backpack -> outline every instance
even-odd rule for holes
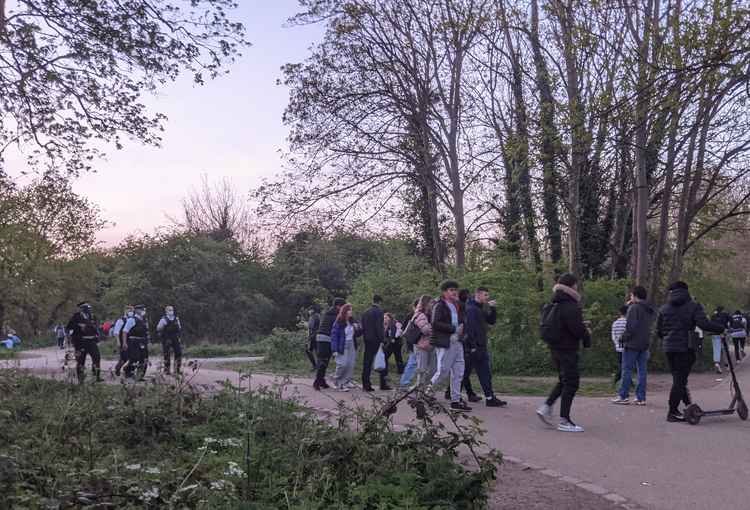
[[[559,315],[559,308],[558,303],[546,303],[543,308],[541,315],[540,330],[541,336],[545,343],[553,346],[559,343],[561,338],[561,327]]]
[[[402,337],[406,342],[410,346],[414,346],[419,339],[422,335],[422,333],[415,323],[415,319],[418,315],[416,314],[408,323],[403,333],[402,332]]]
[[[745,325],[743,322],[743,317],[740,315],[733,315],[731,319],[731,328],[734,330],[743,330],[745,329]]]

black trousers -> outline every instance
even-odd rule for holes
[[[127,349],[123,349],[122,344],[122,340],[119,343],[119,357],[118,361],[115,366],[114,370],[116,376],[119,376],[123,367],[128,361],[129,357]]]
[[[314,336],[308,339],[308,345],[306,349],[306,353],[307,357],[311,364],[313,369],[317,369],[317,363],[315,355],[317,348],[317,344],[316,339]]]
[[[83,382],[85,378],[85,367],[86,357],[90,356],[92,363],[92,371],[98,381],[100,378],[100,363],[101,357],[97,341],[92,339],[73,340],[76,360],[76,371],[79,382]]]
[[[559,375],[559,380],[547,399],[547,404],[551,406],[555,403],[558,398],[561,398],[561,405],[560,414],[561,418],[570,419],[570,412],[573,400],[580,384],[580,378],[578,366],[579,357],[577,350],[563,350],[551,349],[551,356],[552,362]]]
[[[744,336],[739,338],[733,338],[734,349],[736,358],[737,361],[741,361],[743,352],[744,353],[746,339]]]
[[[369,388],[372,386],[371,381],[371,374],[374,360],[379,348],[382,344],[377,341],[364,341],[364,354],[362,380],[363,386],[365,388]],[[388,365],[386,363],[386,367],[384,371],[379,372],[381,388],[387,386]],[[388,349],[384,347],[384,353],[386,356],[386,361],[388,360]]]
[[[696,360],[696,354],[694,350],[689,350],[685,352],[667,352],[666,355],[672,376],[673,382],[669,398],[669,413],[677,413],[680,402],[690,402],[689,393],[687,387],[689,375]]]
[[[144,378],[147,368],[149,355],[148,352],[148,341],[144,339],[128,339],[128,362],[125,368],[125,377],[132,377],[135,371],[137,371],[138,379],[141,380]]]
[[[403,349],[403,342],[401,338],[396,338],[394,339],[387,339],[388,348],[384,350],[387,367],[389,363],[392,354],[396,363],[398,374],[403,374],[405,366],[402,353]]]
[[[316,376],[315,381],[319,383],[325,383],[326,371],[332,355],[331,342],[317,342],[317,359]]]
[[[180,338],[164,338],[162,341],[162,345],[165,373],[170,374],[171,359],[172,351],[174,354],[174,367],[175,373],[179,374],[181,373],[181,369],[182,347]]]
[[[483,392],[486,398],[492,398],[494,394],[492,387],[492,382],[490,361],[490,357],[486,348],[477,348],[473,354],[465,349],[465,367],[464,376],[462,384],[468,395],[475,395],[470,379],[472,371],[476,370]]]
[[[64,344],[65,338],[64,336],[62,337],[57,337],[57,341],[59,349],[64,349]]]

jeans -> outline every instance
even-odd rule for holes
[[[326,371],[332,354],[330,336],[324,335],[318,335],[317,340],[317,362],[315,382],[319,384],[325,384]]]
[[[666,355],[673,379],[673,383],[669,397],[669,413],[674,414],[679,413],[678,409],[680,402],[689,400],[687,387],[689,374],[696,359],[696,355],[694,350],[689,350],[685,352],[667,352]]]
[[[431,380],[431,384],[434,386],[442,382],[450,377],[451,402],[459,402],[461,397],[461,385],[463,378],[465,366],[463,343],[451,340],[449,348],[437,348],[437,370]]]
[[[559,381],[550,394],[546,402],[550,406],[554,405],[557,399],[561,398],[560,418],[569,419],[573,400],[579,387],[580,379],[578,367],[578,352],[574,350],[563,350],[551,349],[551,354],[552,362],[559,374]]]
[[[410,352],[404,371],[400,380],[400,386],[404,387],[409,385],[416,374],[418,365],[417,358],[417,354],[414,352]]]
[[[334,379],[334,383],[337,388],[341,388],[353,381],[353,376],[357,353],[353,340],[352,342],[346,341],[344,354],[338,353],[335,359],[336,365],[336,370]]]
[[[463,387],[466,389],[467,395],[474,395],[475,393],[471,384],[470,377],[472,370],[476,369],[477,374],[484,394],[487,399],[491,399],[494,395],[492,388],[492,381],[490,363],[490,357],[486,348],[478,348],[472,353],[467,353],[466,368],[463,380]]]
[[[717,364],[721,363],[722,349],[722,345],[721,336],[712,336],[713,358],[713,362]]]
[[[645,401],[646,397],[647,371],[647,362],[651,355],[648,350],[643,351],[627,350],[623,351],[622,374],[622,382],[619,396],[623,399],[628,398],[630,387],[633,367],[637,367],[638,375],[638,384],[636,390],[636,398],[640,401]]]

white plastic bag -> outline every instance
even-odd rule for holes
[[[380,372],[386,370],[386,364],[385,355],[381,346],[378,351],[375,358],[374,363],[373,370]]]

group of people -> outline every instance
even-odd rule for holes
[[[734,350],[735,358],[738,363],[742,362],[745,356],[745,345],[749,330],[748,314],[744,313],[737,309],[732,315],[726,311],[723,306],[718,306],[711,317],[712,321],[724,325],[730,334],[734,345]],[[712,337],[713,359],[715,370],[718,374],[722,374],[722,355],[729,356],[729,353],[723,351],[721,337],[716,335]],[[726,360],[724,364],[726,367]]]
[[[347,391],[358,386],[354,382],[354,370],[359,350],[358,339],[362,338],[364,349],[361,388],[368,393],[374,391],[371,379],[373,367],[379,372],[380,390],[391,390],[388,380],[388,361],[393,355],[400,376],[399,386],[406,389],[413,383],[426,385],[431,390],[449,382],[445,397],[450,400],[452,409],[466,411],[472,410],[462,397],[464,389],[470,402],[484,401],[488,407],[505,407],[507,403],[497,398],[493,392],[487,336],[488,328],[497,321],[496,303],[490,299],[489,291],[483,287],[476,288],[473,294],[467,290],[459,292],[459,284],[449,279],[440,285],[440,297],[420,296],[413,304],[413,312],[405,326],[390,313],[383,310],[381,296],[373,296],[372,305],[356,321],[354,317],[353,307],[342,298],[336,298],[330,309],[321,315],[317,307],[311,307],[308,325],[309,334],[307,352],[315,373],[313,387],[318,390],[331,388],[325,379],[331,356],[335,358],[336,368],[333,380],[334,387],[340,391]],[[484,400],[474,392],[470,378],[473,371],[477,372],[484,395]],[[403,362],[403,346],[409,352],[407,362]]]
[[[85,365],[87,356],[91,358],[92,371],[96,381],[102,381],[101,372],[101,355],[97,344],[108,334],[117,338],[119,358],[115,366],[115,375],[120,376],[122,372],[127,379],[136,377],[141,381],[145,376],[149,359],[148,347],[151,340],[146,305],[126,306],[123,315],[114,322],[110,327],[104,328],[100,326],[92,311],[92,306],[87,302],[78,303],[78,310],[71,318],[64,330],[55,329],[59,344],[64,346],[65,338],[69,339],[74,349],[78,381],[82,383],[85,379]],[[181,339],[182,325],[172,306],[166,306],[164,314],[157,324],[156,330],[161,340],[164,359],[164,374],[171,374],[171,358],[174,353],[174,373],[181,374],[182,344]]]

